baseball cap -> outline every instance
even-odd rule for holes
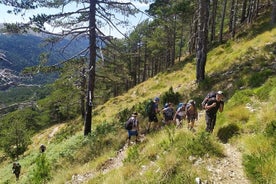
[[[191,100],[188,101],[188,103],[195,103],[195,101],[191,99]]]
[[[217,91],[217,94],[223,95],[224,94],[223,91]]]
[[[132,115],[133,116],[137,116],[139,114],[137,112],[133,112]]]
[[[159,101],[161,100],[157,97],[155,97],[154,101]]]

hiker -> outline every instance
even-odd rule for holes
[[[176,111],[176,112],[173,119],[176,123],[176,128],[181,128],[182,126],[182,122],[184,118],[185,120],[185,114],[186,116],[185,110],[186,104],[184,103],[182,103],[178,108]]]
[[[13,165],[12,169],[12,173],[15,174],[17,182],[19,180],[19,176],[21,171],[21,166],[18,162],[14,162]]]
[[[128,143],[129,145],[132,136],[136,136],[136,137],[135,141],[138,142],[139,140],[138,141],[139,129],[139,122],[137,118],[138,114],[139,113],[135,112],[133,113],[132,113],[131,117],[127,120],[126,125],[126,127],[128,131]]]
[[[41,153],[44,153],[46,149],[46,146],[43,144],[41,144],[39,149]]]
[[[170,103],[166,103],[163,109],[162,108],[162,112],[164,117],[164,125],[169,125],[173,119],[174,115],[174,111],[173,104],[169,102]]]
[[[192,100],[189,100],[186,106],[186,116],[188,124],[188,129],[192,131],[194,131],[194,126],[195,120],[198,120],[198,114],[195,101],[191,99]]]
[[[156,124],[153,126],[157,127],[159,125],[155,125],[158,124],[158,120],[157,115],[159,113],[158,104],[160,100],[157,96],[154,100],[150,100],[152,101],[148,104],[147,109],[148,121],[149,121],[148,123],[147,132],[151,131],[150,130],[151,122],[153,122]]]
[[[224,100],[223,102],[224,95],[222,91],[218,91],[214,94],[216,95],[213,97],[209,95],[209,98],[207,97],[203,100],[206,101],[204,108],[206,113],[205,117],[206,121],[206,131],[210,133],[212,133],[215,125],[216,123],[216,117],[217,111],[222,112],[224,107]]]

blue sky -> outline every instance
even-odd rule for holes
[[[32,10],[24,11],[25,15],[23,17],[21,14],[17,15],[7,13],[8,10],[12,10],[12,7],[8,7],[1,4],[0,3],[0,8],[1,12],[0,17],[0,23],[10,23],[23,22],[27,22],[32,15],[39,13],[47,12],[48,13],[53,13],[57,11],[58,10],[42,8],[37,10]],[[120,30],[124,33],[129,32],[139,23],[147,18],[148,18],[145,14],[139,13],[134,17],[132,16],[128,18],[120,15],[119,16],[120,19],[129,19],[131,23],[129,26],[125,27],[120,27]],[[123,36],[121,34],[114,29],[108,28],[110,27],[106,27],[101,30],[107,35],[109,35],[120,38]],[[143,11],[147,9],[148,9],[149,4],[144,4],[137,2],[134,3],[136,7]],[[77,9],[76,5],[72,6],[67,6],[64,11],[68,11],[73,9]],[[49,26],[50,27],[47,27],[49,31],[59,31],[59,29],[53,28]],[[131,0],[126,0],[129,1]]]

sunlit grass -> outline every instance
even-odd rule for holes
[[[47,157],[54,166],[51,174],[54,178],[50,183],[58,184],[64,183],[71,179],[72,175],[93,172],[95,175],[89,183],[171,183],[193,183],[195,176],[200,175],[207,180],[208,173],[205,168],[199,167],[195,169],[193,164],[188,161],[189,156],[204,158],[206,153],[214,159],[222,155],[223,151],[216,136],[221,132],[235,129],[237,133],[242,133],[242,135],[230,134],[228,138],[241,147],[243,152],[252,162],[245,166],[252,180],[260,179],[264,183],[276,183],[275,175],[276,163],[274,142],[262,134],[267,124],[276,119],[276,94],[275,77],[267,81],[259,80],[260,74],[253,75],[252,69],[262,68],[264,62],[274,57],[268,53],[264,54],[264,47],[276,41],[276,28],[248,40],[231,41],[212,50],[208,54],[206,69],[207,78],[205,84],[196,84],[195,60],[189,61],[181,68],[171,71],[163,72],[131,89],[123,95],[111,99],[106,103],[93,110],[94,114],[92,123],[93,131],[104,123],[110,124],[118,123],[113,133],[101,135],[101,140],[85,139],[82,132],[83,120],[79,118],[75,120],[54,126],[37,134],[32,140],[33,142],[29,149],[20,160],[22,167],[22,183],[28,183],[28,176],[33,168],[34,161],[38,154],[38,148],[40,144],[47,144]],[[196,132],[192,133],[186,129],[186,120],[183,128],[178,130],[168,129],[152,132],[146,136],[145,140],[136,147],[129,147],[126,151],[127,156],[123,162],[123,166],[104,174],[101,173],[101,167],[108,159],[116,156],[116,152],[124,145],[127,134],[123,127],[119,130],[118,113],[125,109],[133,109],[137,104],[161,95],[172,86],[175,92],[180,92],[184,102],[195,96],[200,104],[202,99],[200,95],[206,94],[209,90],[222,89],[230,94],[226,99],[224,112],[217,115],[217,122],[214,133],[210,135],[205,134],[205,126],[204,113],[201,112],[199,120],[195,123]],[[211,74],[229,70],[233,65],[240,65],[247,62],[253,64],[235,69],[238,75],[230,76],[225,81],[223,76],[218,76],[217,82],[213,84]],[[11,172],[11,160],[6,160],[0,167],[0,178],[11,182],[15,179]],[[145,130],[147,118],[140,116],[141,128]],[[92,141],[100,141],[95,146]],[[260,173],[255,177],[254,172]],[[202,89],[199,85],[205,85]],[[230,86],[227,90],[224,86]]]
[[[243,105],[239,105],[239,106],[234,107],[236,108],[231,108],[231,109],[225,112],[225,116],[227,116],[226,119],[228,119],[228,122],[232,122],[245,123],[248,121],[251,114],[249,110]]]

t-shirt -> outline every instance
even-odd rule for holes
[[[164,115],[167,117],[172,117],[174,114],[174,109],[170,107],[166,107],[168,108],[164,108],[163,111]]]
[[[177,112],[177,115],[182,117],[185,116],[185,112],[184,108],[180,107],[178,108],[176,114]]]
[[[207,104],[208,106],[213,104],[215,101],[216,105],[216,106],[211,108],[207,110],[206,111],[207,114],[215,115],[217,112],[220,106],[220,104],[224,105],[224,102],[222,101],[218,101],[214,98],[213,98],[211,99],[207,102]]]

